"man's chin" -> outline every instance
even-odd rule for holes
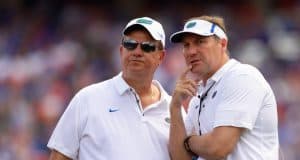
[[[129,72],[135,74],[140,74],[138,75],[142,74],[145,74],[147,71],[143,68],[144,69],[140,68],[136,68],[128,70]]]
[[[191,71],[192,75],[196,77],[201,77],[203,75],[203,71],[199,68],[192,68]]]

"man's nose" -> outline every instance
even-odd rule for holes
[[[141,49],[141,45],[139,43],[136,48],[133,50],[132,49],[132,54],[137,55],[141,55],[145,52]]]

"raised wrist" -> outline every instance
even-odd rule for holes
[[[181,106],[182,102],[182,98],[181,97],[179,94],[174,93],[172,96],[171,104],[178,106]]]

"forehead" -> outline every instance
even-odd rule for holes
[[[154,40],[150,34],[146,29],[142,28],[138,28],[131,30],[124,35],[128,37],[144,38],[148,40]]]
[[[187,34],[183,35],[182,39],[182,43],[186,43],[192,41],[206,39],[207,39],[211,36],[202,36],[190,33],[185,33]]]

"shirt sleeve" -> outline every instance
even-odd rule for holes
[[[53,149],[63,154],[68,157],[73,158],[71,159],[76,159],[78,152],[80,140],[80,136],[82,132],[84,121],[86,118],[87,109],[83,110],[84,103],[82,98],[81,96],[77,94],[71,101],[61,117],[51,136],[47,145],[48,148]]]
[[[242,75],[238,75],[228,79],[224,83],[223,85],[226,86],[222,88],[220,100],[216,107],[214,127],[223,126],[232,126],[250,129],[251,130],[254,125],[260,110],[262,106],[262,103],[265,93],[264,87],[260,84],[258,80],[246,74]]]

